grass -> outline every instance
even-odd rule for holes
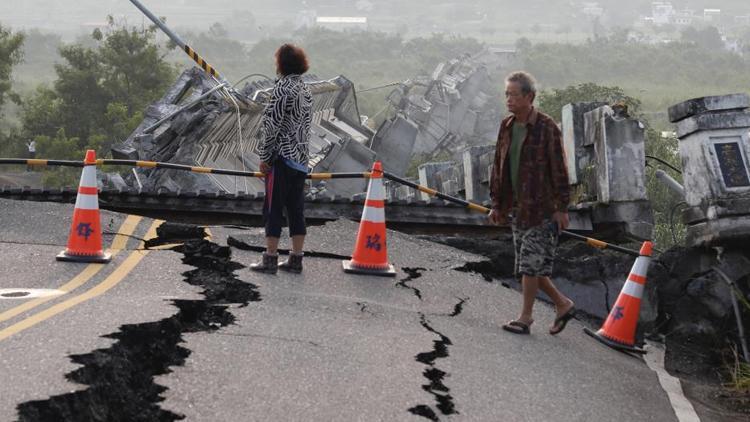
[[[733,348],[733,361],[728,365],[729,367],[730,382],[725,386],[739,393],[750,393],[750,363],[741,361],[742,359],[736,348]]]

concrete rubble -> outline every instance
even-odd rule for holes
[[[260,138],[263,107],[273,85],[271,81],[261,81],[248,84],[241,90],[231,94],[236,106],[218,91],[159,126],[151,133],[143,132],[155,123],[208,91],[216,85],[197,67],[184,72],[161,100],[147,109],[145,119],[127,140],[113,148],[114,158],[167,162],[196,166],[256,171],[259,165],[257,150]],[[314,95],[314,122],[310,144],[311,164],[315,172],[340,172],[361,171],[374,161],[375,153],[365,145],[374,133],[359,123],[359,115],[352,83],[343,76],[324,81],[311,75],[305,78]],[[233,193],[256,193],[264,191],[263,180],[208,174],[198,174],[160,169],[137,169],[124,180],[129,187],[148,192],[158,190],[177,191],[201,191]],[[337,179],[316,187],[316,190],[348,196],[364,191],[366,187],[365,181],[356,179]]]
[[[513,63],[513,56],[505,53],[499,55],[488,49],[474,56],[465,56],[439,64],[432,74],[401,83],[387,98],[396,112],[374,132],[362,124],[353,84],[342,76],[327,81],[308,75],[306,81],[313,91],[315,112],[311,147],[311,166],[314,172],[361,172],[376,160],[382,160],[387,171],[403,176],[416,159],[423,162],[418,169],[418,182],[435,190],[488,205],[489,185],[497,128],[501,114],[494,81],[490,77],[490,70],[503,69]],[[162,99],[148,109],[144,120],[128,139],[113,149],[114,158],[169,162],[204,167],[250,170],[258,169],[257,149],[264,101],[272,88],[272,81],[256,81],[231,94],[231,102],[221,90],[207,94],[216,84],[195,67],[183,73]],[[567,149],[575,152],[569,162],[572,183],[583,193],[571,211],[574,229],[596,232],[611,240],[650,239],[654,218],[645,194],[643,129],[639,122],[615,113],[611,108],[579,105],[564,114],[563,127]],[[218,192],[224,194],[263,194],[263,180],[210,174],[195,174],[171,170],[137,168],[123,179],[119,174],[103,175],[102,187],[143,192]],[[310,183],[309,198],[329,197],[360,198],[367,187],[364,179],[334,179]],[[430,202],[430,196],[390,183],[386,185],[389,201]],[[183,107],[183,111],[156,126],[156,122]],[[592,169],[596,169],[596,178],[585,177]],[[619,183],[620,176],[626,176],[629,183]],[[430,157],[451,159],[430,161]]]

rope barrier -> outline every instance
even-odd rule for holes
[[[98,159],[95,165],[129,166],[133,167],[157,169],[168,169],[198,173],[261,178],[265,177],[264,173],[212,168],[149,161],[108,159]],[[395,182],[412,188],[429,195],[467,208],[471,210],[488,214],[491,210],[487,207],[442,193],[434,189],[417,184],[387,172],[383,172],[383,177]],[[0,158],[0,165],[22,165],[76,167],[84,167],[84,161]],[[564,230],[560,234],[574,239],[582,241],[593,247],[600,249],[609,249],[637,257],[641,254],[637,251]],[[371,172],[351,172],[349,173],[309,173],[306,179],[317,180],[371,178]]]

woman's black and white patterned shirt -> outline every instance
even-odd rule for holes
[[[270,102],[265,108],[262,127],[262,137],[259,146],[259,156],[262,161],[271,164],[277,156],[293,162],[298,167],[307,168],[309,159],[309,141],[312,118],[312,94],[300,75],[286,75],[277,81],[272,92]]]

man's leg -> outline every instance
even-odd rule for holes
[[[523,302],[521,314],[518,320],[528,325],[533,322],[533,308],[540,285],[540,278],[526,275],[523,275],[521,280],[523,297]]]
[[[556,308],[557,315],[558,317],[563,315],[571,309],[574,305],[573,301],[561,293],[552,282],[549,277],[539,277],[539,287],[553,302]]]

